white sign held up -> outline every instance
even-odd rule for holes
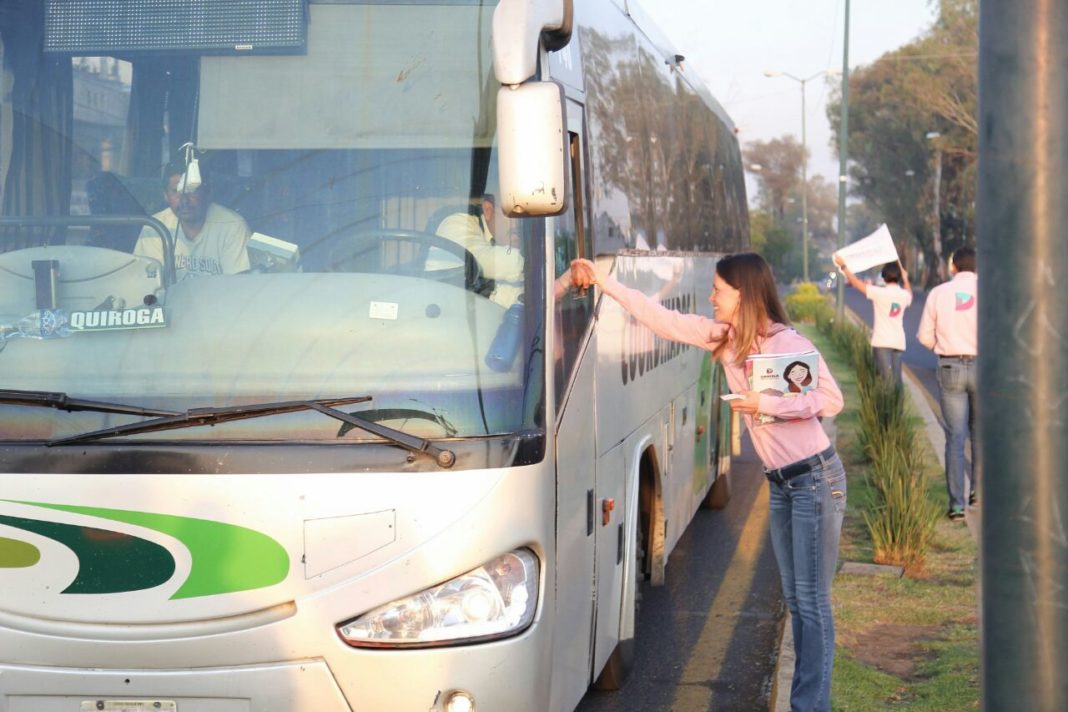
[[[871,234],[844,247],[834,253],[845,261],[845,265],[851,272],[856,273],[891,262],[899,261],[899,256],[887,226],[883,224]]]

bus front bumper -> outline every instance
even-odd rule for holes
[[[169,671],[113,671],[0,665],[0,709],[10,712],[81,712],[85,710],[142,710],[151,712],[351,712],[325,663],[319,659],[236,668]]]

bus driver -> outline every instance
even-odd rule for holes
[[[212,202],[208,172],[204,170],[201,185],[191,190],[182,190],[179,186],[186,169],[182,163],[172,162],[164,170],[164,197],[169,207],[152,216],[164,223],[174,236],[176,279],[180,281],[191,275],[206,275],[229,274],[247,271],[250,265],[246,248],[251,232],[244,218],[237,213]],[[144,227],[134,247],[134,254],[154,258],[163,263],[163,248],[161,238],[151,227]]]
[[[505,307],[517,302],[522,292],[524,261],[517,247],[497,245],[493,232],[496,221],[495,195],[486,192],[481,198],[473,200],[471,209],[466,212],[456,212],[443,219],[434,233],[462,246],[474,256],[486,278],[496,281],[496,287],[489,299]]]

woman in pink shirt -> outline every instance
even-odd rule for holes
[[[770,484],[769,508],[771,537],[781,576],[785,602],[791,613],[796,659],[791,695],[792,711],[830,711],[830,689],[835,643],[830,591],[837,560],[839,539],[846,501],[846,478],[842,464],[817,418],[836,415],[843,407],[842,395],[823,358],[818,358],[817,388],[787,396],[754,392],[749,386],[744,367],[747,355],[792,353],[815,350],[811,342],[792,329],[779,299],[773,275],[763,257],[753,253],[737,253],[717,262],[710,301],[714,308],[714,319],[667,309],[657,301],[598,272],[592,261],[576,260],[571,265],[572,285],[581,289],[596,283],[631,315],[661,337],[707,349],[723,365],[731,391],[744,397],[730,401],[731,409],[742,414]]]

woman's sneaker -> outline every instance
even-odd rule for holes
[[[947,515],[949,519],[954,521],[962,519],[966,516],[963,507],[955,506],[950,509]]]

